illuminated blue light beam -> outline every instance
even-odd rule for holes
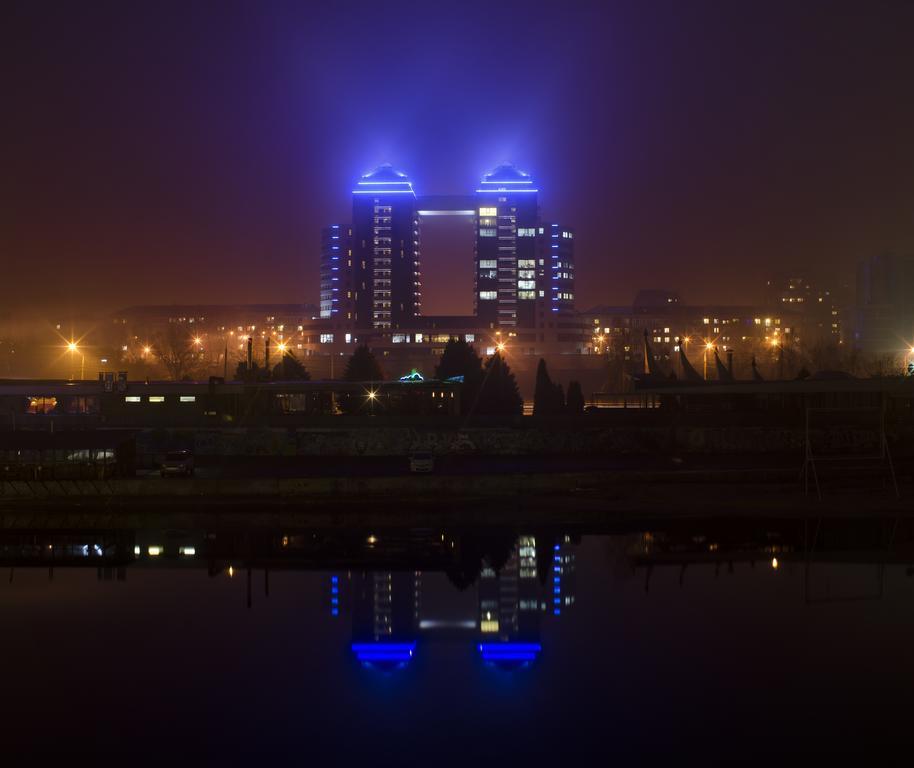
[[[541,651],[542,647],[540,643],[526,642],[506,642],[502,643],[482,643],[478,644],[479,651],[485,653],[512,652],[528,652],[537,653]]]
[[[381,649],[391,651],[411,651],[415,650],[416,642],[410,643],[353,643],[350,648],[356,653],[376,650]]]

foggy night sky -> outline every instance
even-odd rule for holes
[[[777,272],[804,273],[835,283],[852,281],[856,259],[885,250],[914,252],[914,2],[436,3],[4,3],[0,12],[0,311],[110,309],[137,303],[316,302],[320,226],[349,220],[350,190],[358,175],[386,160],[409,173],[419,194],[471,193],[482,173],[506,159],[535,175],[544,217],[577,229],[577,306],[629,302],[638,287],[679,288],[688,301],[746,302],[759,300],[766,278]],[[424,313],[471,312],[470,263],[439,233],[423,251]]]

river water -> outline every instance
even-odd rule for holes
[[[177,764],[191,757],[217,762],[287,757],[301,763],[450,764],[567,762],[589,764],[671,755],[738,761],[758,756],[879,750],[906,743],[914,677],[914,558],[907,527],[892,521],[741,521],[737,526],[700,521],[612,531],[558,528],[481,530],[431,528],[337,532],[300,529],[29,531],[6,534],[0,549],[5,567],[1,583],[4,747],[7,753],[142,756]]]

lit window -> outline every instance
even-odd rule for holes
[[[163,403],[165,399],[164,396],[149,396],[149,399],[148,397],[150,403]]]
[[[521,289],[531,290],[535,289],[535,280],[531,280],[518,280],[518,288]]]
[[[539,297],[542,298],[544,297],[544,290],[540,290],[539,293]]]
[[[518,299],[523,300],[532,300],[536,298],[536,291],[532,290],[518,290]]]
[[[532,269],[536,267],[535,259],[518,259],[517,264],[518,268],[523,269]]]
[[[392,339],[392,343],[404,343],[407,338],[405,334],[393,334]]]
[[[480,237],[495,237],[498,231],[494,228],[480,228],[479,233]]]
[[[471,343],[475,341],[475,334],[465,334],[465,342],[467,343]]]
[[[485,259],[479,261],[479,265],[480,269],[486,269],[493,268],[491,269],[497,268],[497,259]]]
[[[196,400],[195,396],[185,396],[183,395],[179,397],[179,401],[182,403],[192,403],[196,401]]]
[[[479,207],[479,215],[483,217],[492,216],[497,216],[497,207]]]
[[[493,300],[497,299],[497,291],[488,290],[486,291],[480,291],[479,296],[480,300]]]
[[[352,337],[351,333],[346,333],[345,336],[345,343],[351,343]]]
[[[334,334],[330,333],[321,333],[319,339],[320,337],[320,343],[325,344],[329,343],[333,343]]]
[[[140,403],[142,399],[140,396],[126,396],[125,398],[125,402],[132,403]]]

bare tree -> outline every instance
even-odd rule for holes
[[[880,378],[890,376],[900,376],[903,372],[903,368],[900,356],[894,353],[884,353],[873,355],[863,362],[863,368],[868,375],[873,378]]]
[[[169,324],[167,328],[155,336],[152,346],[155,355],[161,363],[172,380],[179,381],[191,377],[200,372],[201,367],[198,351],[194,348],[193,341],[181,326],[174,324]]]

